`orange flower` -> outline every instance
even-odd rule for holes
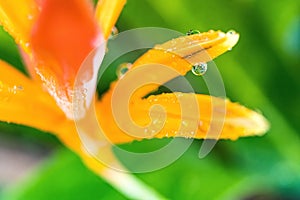
[[[0,61],[0,120],[29,126],[53,133],[69,148],[81,156],[86,165],[132,198],[137,198],[127,187],[117,182],[112,178],[112,174],[116,174],[136,185],[146,192],[145,187],[128,175],[113,171],[102,164],[82,149],[82,143],[78,137],[72,116],[72,98],[74,90],[74,84],[79,68],[89,52],[99,45],[99,43],[107,39],[125,3],[125,0],[103,0],[98,3],[95,10],[86,0],[45,0],[41,1],[29,0],[23,0],[17,3],[5,0],[0,0],[0,22],[4,27],[15,39],[20,48],[31,78],[25,76],[4,61]],[[130,71],[133,71],[144,64],[155,63],[167,65],[183,76],[192,69],[194,63],[207,62],[225,52],[236,44],[239,36],[235,32],[225,33],[218,31],[210,31],[176,39],[177,51],[163,52],[175,43],[167,42],[147,52],[134,63]],[[202,107],[201,116],[190,116],[195,120],[202,123],[193,135],[182,133],[179,137],[235,139],[242,136],[260,135],[266,132],[268,128],[268,124],[263,116],[240,105],[226,100],[226,112],[224,124],[220,136],[206,135],[212,121],[218,121],[218,115],[211,119],[212,114],[212,101],[218,102],[223,100],[206,95],[196,94],[196,103]],[[167,114],[167,120],[162,129],[152,137],[157,138],[178,136],[176,131],[181,123],[180,111],[180,105],[176,100],[179,95],[186,97],[192,94],[176,93],[153,95],[146,98],[142,98],[158,87],[155,83],[139,88],[130,99],[129,109],[132,119],[138,124],[142,126],[149,124],[148,110],[155,104],[160,104],[164,107]],[[112,143],[117,144],[141,139],[137,137],[127,135],[115,122],[111,104],[116,85],[122,81],[117,81],[111,84],[110,90],[99,100],[95,104],[98,119],[103,125],[103,131]],[[88,80],[97,73],[90,68]],[[188,41],[192,41],[195,46],[191,46]],[[201,48],[206,50],[202,56]],[[169,80],[175,77],[169,76]],[[111,158],[115,159],[111,152]]]

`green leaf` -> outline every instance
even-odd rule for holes
[[[66,149],[60,149],[54,156],[40,167],[34,174],[14,188],[4,192],[3,196],[3,200],[29,200],[51,199],[64,200],[99,199],[126,199],[118,193],[109,185],[94,174],[85,167],[78,156]]]

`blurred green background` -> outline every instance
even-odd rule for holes
[[[271,123],[271,130],[262,137],[242,138],[236,141],[219,141],[211,153],[203,159],[198,159],[198,152],[202,141],[194,141],[191,147],[181,158],[171,165],[159,171],[135,175],[164,196],[171,199],[300,199],[300,122],[300,81],[299,77],[300,67],[300,1],[294,0],[279,1],[267,0],[213,0],[209,1],[197,0],[128,0],[117,24],[119,31],[140,27],[160,27],[169,28],[184,33],[191,29],[197,29],[202,32],[212,29],[225,31],[233,29],[240,33],[241,37],[237,46],[230,52],[214,60],[222,75],[226,89],[229,98],[255,110],[261,111]],[[4,163],[9,163],[5,156],[5,152],[25,155],[31,157],[27,163],[29,173],[22,167],[22,159],[18,158],[12,167],[16,168],[15,174],[25,170],[25,177],[19,178],[7,177],[0,181],[0,199],[10,200],[21,199],[27,200],[54,199],[60,200],[71,199],[127,199],[125,197],[87,169],[76,155],[65,148],[55,137],[31,128],[1,122],[0,127],[0,170],[5,173]],[[16,47],[12,39],[1,29],[0,34],[0,57],[25,72]],[[162,144],[157,140],[137,142],[121,146],[127,148],[139,150],[143,147],[154,147]],[[200,80],[189,73],[187,76],[191,81],[196,89]],[[106,82],[115,78],[113,65],[111,72],[107,73]]]

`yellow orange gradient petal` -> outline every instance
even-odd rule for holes
[[[92,170],[98,174],[105,168],[101,163],[89,155],[82,147],[82,145],[78,136],[74,122],[67,119],[62,111],[57,106],[55,102],[47,92],[43,91],[41,87],[17,70],[5,62],[0,60],[0,121],[3,121],[28,126],[32,127],[55,134],[62,142],[66,146],[78,154]]]
[[[34,81],[30,79],[13,67],[0,59],[0,121],[8,122],[33,127],[40,130],[49,132],[56,135],[66,146],[77,153],[89,164],[93,163],[91,168],[97,168],[96,172],[99,172],[104,166],[100,163],[88,155],[83,149],[73,121],[67,119],[63,112],[59,108],[53,98]]]
[[[6,0],[0,0],[0,21],[1,25],[6,29],[15,40],[17,44],[20,44],[23,49],[28,53],[29,39],[30,33],[34,23],[35,23],[36,17],[39,12],[38,7],[35,0],[22,0],[18,1]]]
[[[55,134],[66,146],[83,156],[88,157],[82,150],[81,142],[77,134],[75,125],[73,121],[67,119],[63,112],[59,108],[54,100],[47,92],[43,90],[41,86],[5,62],[0,59],[0,121],[8,122],[32,127]],[[101,164],[96,165],[101,167]]]
[[[114,26],[126,2],[126,0],[99,0],[97,4],[96,11],[95,15],[99,25],[103,33],[105,38],[107,39],[110,35]]]
[[[0,59],[0,121],[3,121],[32,127],[55,134],[62,142],[66,146],[78,154],[88,167],[97,174],[101,176],[108,181],[110,182],[114,179],[106,172],[109,171],[105,165],[104,165],[85,151],[76,131],[76,128],[73,121],[67,120],[63,112],[57,107],[55,102],[48,93],[42,90],[41,87],[27,77],[11,66]],[[111,173],[121,177],[127,181],[133,179],[131,176],[125,177],[121,173],[112,171]],[[110,152],[111,159],[118,159]]]
[[[191,68],[193,64],[201,62],[207,62],[227,51],[233,47],[237,42],[239,37],[237,33],[231,31],[227,33],[219,31],[209,31],[209,32],[177,38],[157,46],[147,52],[134,63],[131,70],[144,65],[153,63],[160,64],[173,68],[181,75],[185,75]],[[268,128],[268,124],[263,116],[240,105],[226,100],[211,97],[207,95],[196,94],[198,106],[201,108],[199,116],[194,116],[194,120],[200,121],[196,135],[182,133],[183,137],[207,138],[212,138],[216,139],[216,136],[207,136],[206,133],[210,126],[211,120],[218,122],[224,114],[215,116],[211,119],[213,106],[213,103],[223,101],[226,106],[226,117],[224,127],[220,139],[236,139],[241,136],[258,135],[265,133]],[[145,99],[143,97],[157,89],[158,84],[149,84],[141,87],[133,93],[129,105],[130,114],[135,123],[145,127],[150,121],[149,114],[150,108],[154,105],[151,101],[163,106],[167,114],[167,122],[162,130],[153,137],[159,138],[166,137],[175,137],[181,122],[180,105],[176,99],[176,94],[163,94],[151,96]],[[124,133],[116,123],[111,110],[111,105],[113,93],[118,81],[111,85],[110,90],[105,94],[97,105],[99,122],[103,125],[104,132],[114,132],[106,136],[114,143],[121,143],[141,139],[133,137]],[[165,76],[169,78],[166,82],[175,77]],[[190,94],[180,94],[181,96]]]
[[[169,137],[175,137],[176,133],[173,131],[179,130],[179,125],[183,125],[187,126],[191,121],[196,121],[198,125],[197,134],[188,132],[177,133],[182,137],[205,138],[207,137],[211,139],[236,139],[239,137],[264,134],[268,128],[268,123],[261,115],[236,103],[232,103],[227,99],[223,99],[201,94],[167,93],[168,94],[154,95],[139,101],[133,101],[130,106],[132,119],[138,124],[144,127],[149,121],[148,113],[151,107],[157,103],[163,107],[167,113],[168,118],[163,129],[155,136],[156,138]],[[195,94],[198,104],[200,116],[189,116],[184,119],[185,124],[182,124],[181,119],[181,106],[178,100],[178,97],[183,98],[193,97]],[[222,123],[222,117],[225,112],[225,119],[223,128],[219,138],[215,135],[206,135],[210,126],[216,125],[213,123]],[[224,103],[225,107],[222,107]]]
[[[237,43],[239,38],[239,34],[232,30],[225,33],[221,31],[216,31],[210,30],[210,31],[192,35],[184,36],[171,40],[165,43],[160,45],[156,45],[155,49],[159,49],[165,51],[170,52],[179,56],[183,58],[192,64],[195,64],[201,62],[208,62],[226,52],[232,49]]]
[[[31,80],[25,76],[20,72],[8,64],[0,60],[0,120],[3,121],[16,123],[37,128],[41,130],[47,131],[55,133],[57,128],[52,124],[61,124],[61,122],[65,120],[65,117],[61,110],[58,108],[55,102],[47,92],[43,91],[41,87]]]
[[[143,127],[147,126],[151,121],[149,114],[151,106],[158,104],[164,108],[167,116],[163,129],[156,133],[153,138],[174,137],[190,137],[200,139],[208,138],[215,139],[230,139],[234,140],[240,137],[259,135],[263,134],[267,131],[269,126],[268,123],[262,115],[244,107],[236,103],[233,103],[228,100],[212,97],[208,95],[176,93],[166,93],[168,94],[152,95],[145,99],[137,99],[130,101],[129,105],[130,115],[134,123]],[[126,134],[123,130],[120,129],[114,118],[111,107],[111,98],[106,97],[96,105],[98,120],[107,136],[112,143],[123,143],[130,142],[134,140],[140,140],[144,137],[148,139],[153,137],[145,136],[146,128],[145,128],[145,132],[141,132],[139,138],[135,137],[130,133]],[[185,123],[192,123],[196,122],[198,125],[196,132],[179,132],[181,123],[182,123],[180,103],[178,101],[178,96],[187,96],[190,95],[195,95],[200,109],[200,116],[191,116]],[[215,123],[223,123],[224,111],[225,113],[225,117],[224,126],[220,135],[207,135],[207,131]],[[218,112],[213,112],[213,108],[217,110],[216,105],[217,103],[226,105],[225,111],[220,108]]]
[[[219,31],[214,31],[212,30],[207,32],[176,38],[159,45],[157,45],[152,49],[147,52],[143,55],[136,61],[134,63],[131,69],[148,64],[153,63],[168,66],[176,70],[179,74],[184,75],[191,70],[192,66],[198,63],[205,62],[205,63],[210,61],[231,49],[237,44],[240,35],[233,31],[230,31],[226,33]],[[134,93],[135,98],[140,98],[146,95],[152,91],[157,88],[157,85],[153,84],[142,87]],[[165,80],[166,82],[170,80]]]

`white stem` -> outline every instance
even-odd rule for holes
[[[159,194],[151,188],[138,179],[133,175],[128,173],[118,171],[113,169],[108,168],[102,171],[101,172],[101,177],[103,178],[119,191],[127,197],[131,199],[144,200],[159,200],[166,199]]]

